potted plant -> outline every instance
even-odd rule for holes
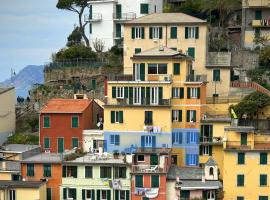
[[[114,159],[118,159],[119,157],[119,151],[117,150],[115,150],[114,149],[113,154]]]

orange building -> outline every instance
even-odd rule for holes
[[[82,134],[83,130],[96,128],[96,125],[100,118],[103,118],[103,110],[94,100],[82,99],[52,99],[40,110],[40,144],[43,151],[50,152],[56,152],[61,153],[67,150],[72,149],[75,147],[82,147]]]
[[[34,181],[47,180],[47,200],[59,200],[60,198],[60,190],[59,188],[62,182],[62,161],[61,154],[52,154],[43,153],[41,154],[30,157],[26,159],[21,162],[21,167],[22,179],[26,181]]]

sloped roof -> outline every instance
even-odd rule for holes
[[[191,190],[192,188],[201,189],[217,189],[222,188],[222,183],[219,181],[207,181],[203,182],[200,180],[196,180],[198,181],[180,181],[182,182],[181,186],[181,190]]]
[[[44,105],[40,111],[40,113],[81,113],[91,104],[91,100],[85,99],[50,99],[45,106]]]
[[[206,161],[205,166],[216,166],[217,165],[216,161],[212,158],[209,158],[207,162]]]
[[[168,180],[176,180],[176,177],[180,177],[181,180],[201,180],[203,175],[204,175],[204,169],[200,168],[182,167],[175,166],[171,166],[168,172],[167,177]]]
[[[4,180],[0,180],[0,187],[1,189],[8,188],[38,188],[44,184],[46,184],[46,181],[14,181]]]
[[[155,13],[148,15],[126,22],[125,24],[184,24],[203,23],[207,23],[206,21],[189,15],[182,13]]]

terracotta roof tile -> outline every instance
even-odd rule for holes
[[[44,105],[40,111],[40,113],[81,113],[90,105],[92,101],[87,99],[50,99],[45,106]]]

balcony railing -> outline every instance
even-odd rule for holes
[[[187,75],[186,78],[186,82],[207,82],[207,75],[201,75],[189,74],[191,75]]]
[[[244,0],[243,2],[243,6],[244,8],[253,7],[270,7],[270,0]]]
[[[113,13],[113,19],[118,20],[131,20],[136,18],[136,13],[131,13],[133,12],[129,13]]]
[[[250,150],[252,145],[252,141],[247,141],[247,143],[245,144],[241,144],[241,141],[227,141],[226,144],[226,149],[230,149],[243,150]]]
[[[110,81],[133,81],[133,76],[131,75],[115,75],[117,76],[110,75],[112,76],[107,76],[107,80]]]
[[[165,167],[161,167],[158,165],[133,165],[132,168],[132,172],[135,173],[166,173],[167,171]]]
[[[100,13],[92,13],[92,15],[84,15],[84,20],[87,21],[93,22],[97,22],[102,20],[102,14]]]
[[[113,37],[117,39],[118,38],[123,38],[123,32],[119,31],[115,31],[117,32],[113,32]]]
[[[170,106],[171,104],[171,100],[169,99],[159,99],[158,102],[152,103],[154,102],[151,102],[149,98],[145,98],[141,99],[142,100],[138,103],[135,103],[133,100],[133,98],[118,98],[116,102],[117,103],[108,103],[108,105],[112,105],[127,106],[131,105],[138,106]]]
[[[238,125],[241,126],[251,126],[253,127],[257,130],[270,130],[270,120],[268,119],[261,119],[257,120],[253,119],[255,120],[248,119],[244,120],[245,119],[241,119],[238,121]]]
[[[223,138],[221,137],[209,137],[201,136],[200,138],[200,142],[203,143],[209,143],[218,144],[222,144],[223,140]]]

